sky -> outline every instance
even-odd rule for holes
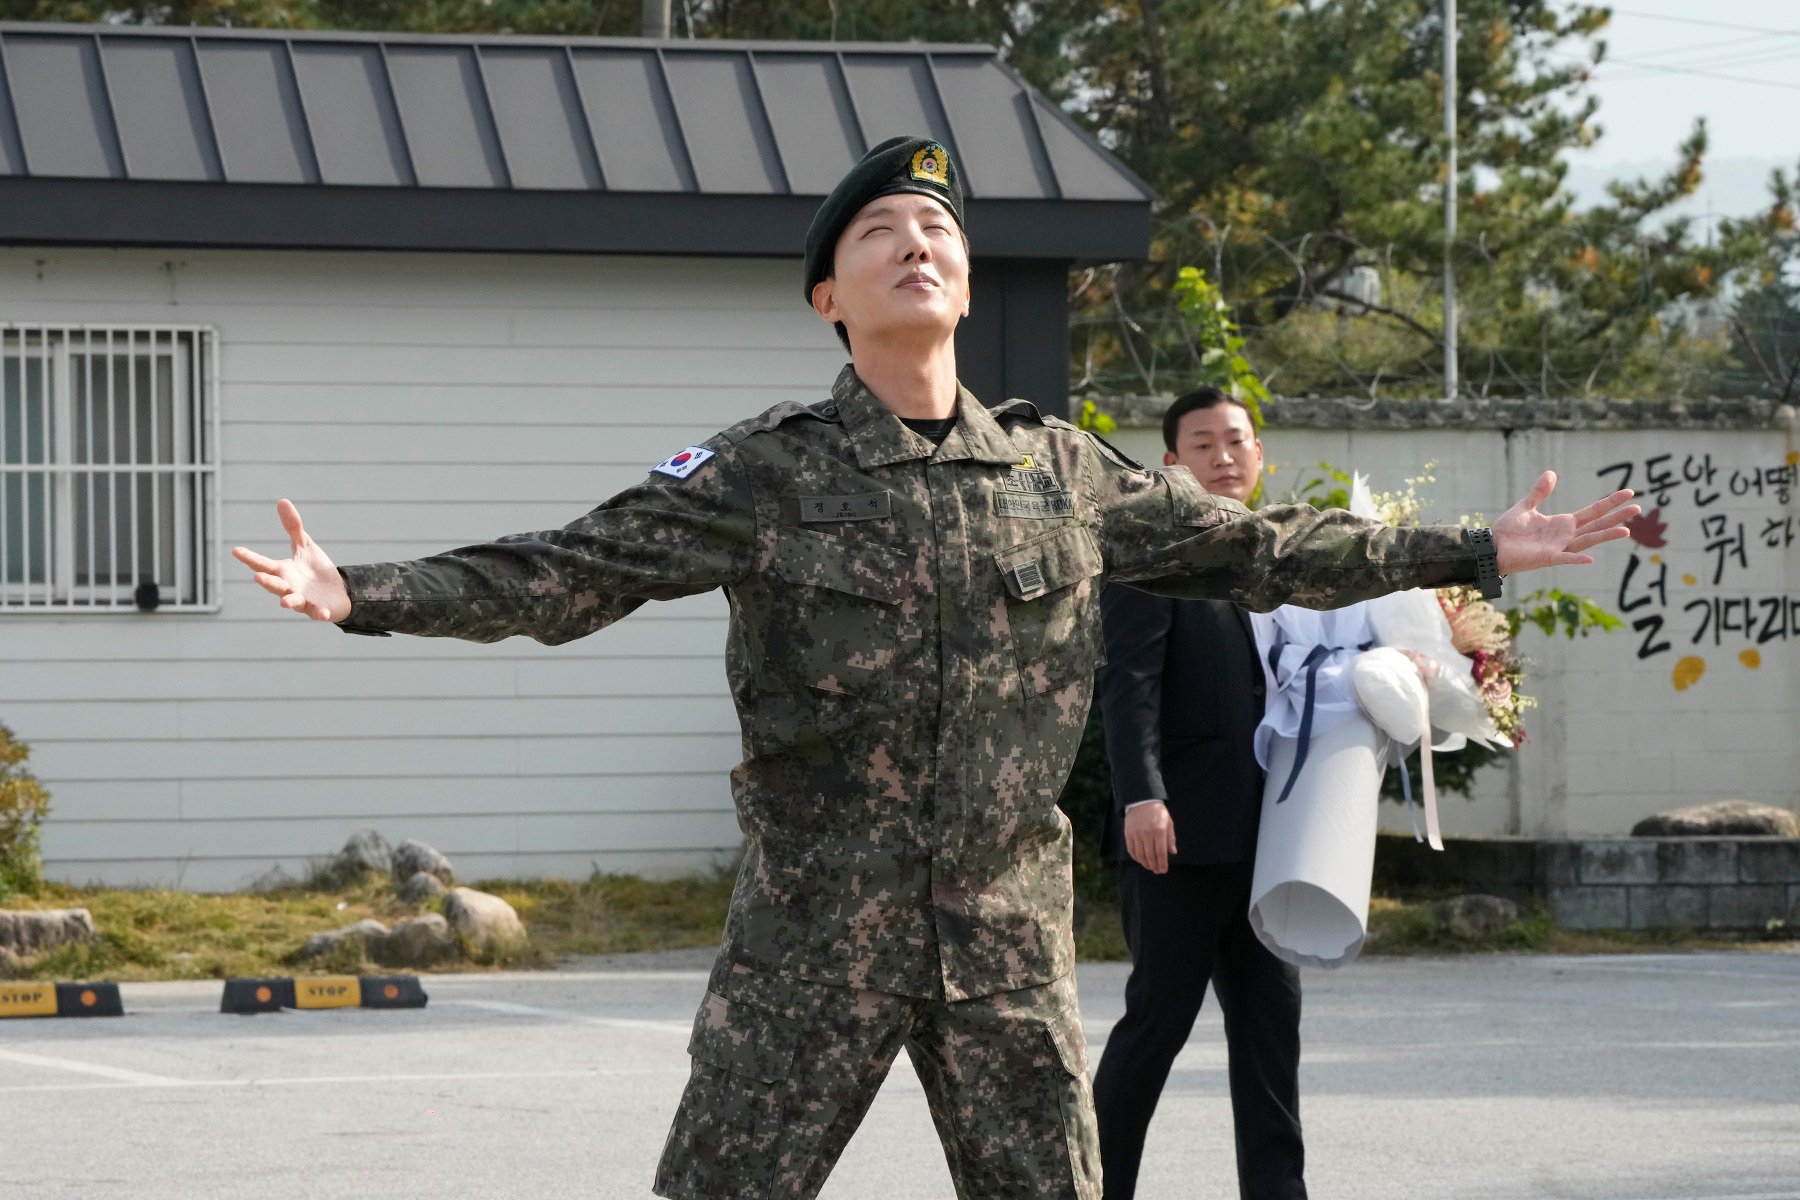
[[[1594,79],[1603,136],[1594,147],[1570,157],[1569,184],[1581,200],[1600,201],[1607,179],[1657,174],[1674,165],[1676,147],[1698,116],[1707,118],[1710,142],[1701,192],[1683,207],[1690,215],[1744,215],[1767,203],[1766,181],[1772,167],[1784,167],[1791,175],[1800,163],[1800,0],[1621,0],[1603,37],[1609,49]]]

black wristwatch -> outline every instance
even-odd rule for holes
[[[1503,591],[1502,579],[1498,571],[1496,550],[1491,529],[1484,528],[1471,528],[1466,531],[1468,542],[1476,557],[1477,584],[1483,597],[1492,600],[1499,598]]]

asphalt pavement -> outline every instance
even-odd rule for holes
[[[0,1197],[167,1200],[265,1196],[451,1198],[644,1197],[687,1070],[685,1041],[706,977],[697,957],[681,955],[588,962],[560,972],[430,977],[426,1010],[293,1012],[244,1018],[218,1014],[219,984],[126,984],[124,1019],[0,1021]],[[1800,953],[1702,955],[1366,959],[1339,973],[1306,972],[1302,1091],[1313,1200],[1800,1200]],[[1172,1075],[1151,1130],[1139,1196],[1221,1200],[1237,1197],[1222,1032],[1210,1001]],[[832,1200],[935,1200],[953,1195],[921,1091],[903,1056],[823,1193]],[[1123,965],[1087,964],[1078,975],[1095,1060],[1122,1006]]]

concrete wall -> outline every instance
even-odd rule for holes
[[[556,650],[520,638],[486,647],[440,640],[352,638],[282,611],[229,559],[220,613],[0,613],[0,718],[33,747],[31,765],[54,796],[43,848],[53,878],[236,888],[276,863],[295,873],[362,825],[439,845],[466,875],[585,874],[594,866],[655,873],[700,865],[739,842],[725,776],[741,749],[721,663],[727,605],[719,595],[648,606],[622,627]],[[570,521],[681,447],[783,399],[823,396],[844,357],[832,333],[796,301],[792,262],[310,253],[142,252],[0,249],[0,321],[211,323],[221,342],[223,541],[276,552],[286,545],[272,507],[284,495],[298,502],[312,534],[340,563],[397,558]]]
[[[1275,500],[1316,474],[1319,461],[1371,474],[1376,491],[1396,490],[1432,462],[1437,483],[1423,486],[1430,517],[1450,522],[1465,514],[1493,519],[1526,491],[1542,467],[1557,468],[1562,481],[1548,509],[1566,511],[1620,485],[1639,489],[1650,516],[1629,541],[1602,548],[1595,565],[1509,580],[1507,601],[1551,585],[1587,595],[1629,622],[1626,631],[1571,641],[1527,629],[1521,645],[1530,661],[1529,689],[1542,706],[1527,718],[1529,740],[1507,768],[1490,767],[1471,802],[1449,796],[1443,805],[1446,834],[1623,835],[1641,816],[1691,803],[1734,797],[1792,808],[1800,801],[1800,485],[1792,426],[1755,429],[1374,429],[1284,428],[1272,423],[1264,435],[1269,493]],[[1161,462],[1160,432],[1137,426],[1109,438],[1144,462]],[[1395,806],[1384,806],[1384,828],[1405,828],[1405,817]]]

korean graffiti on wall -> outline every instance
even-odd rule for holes
[[[1743,669],[1759,670],[1766,655],[1800,645],[1800,596],[1768,581],[1785,573],[1780,570],[1800,538],[1800,520],[1791,507],[1800,474],[1800,453],[1790,452],[1769,462],[1723,463],[1706,450],[1655,454],[1601,466],[1596,473],[1608,488],[1635,488],[1646,511],[1631,523],[1631,547],[1617,580],[1616,607],[1637,636],[1636,658],[1669,662],[1671,685],[1680,692],[1699,684],[1711,662],[1735,660]]]

